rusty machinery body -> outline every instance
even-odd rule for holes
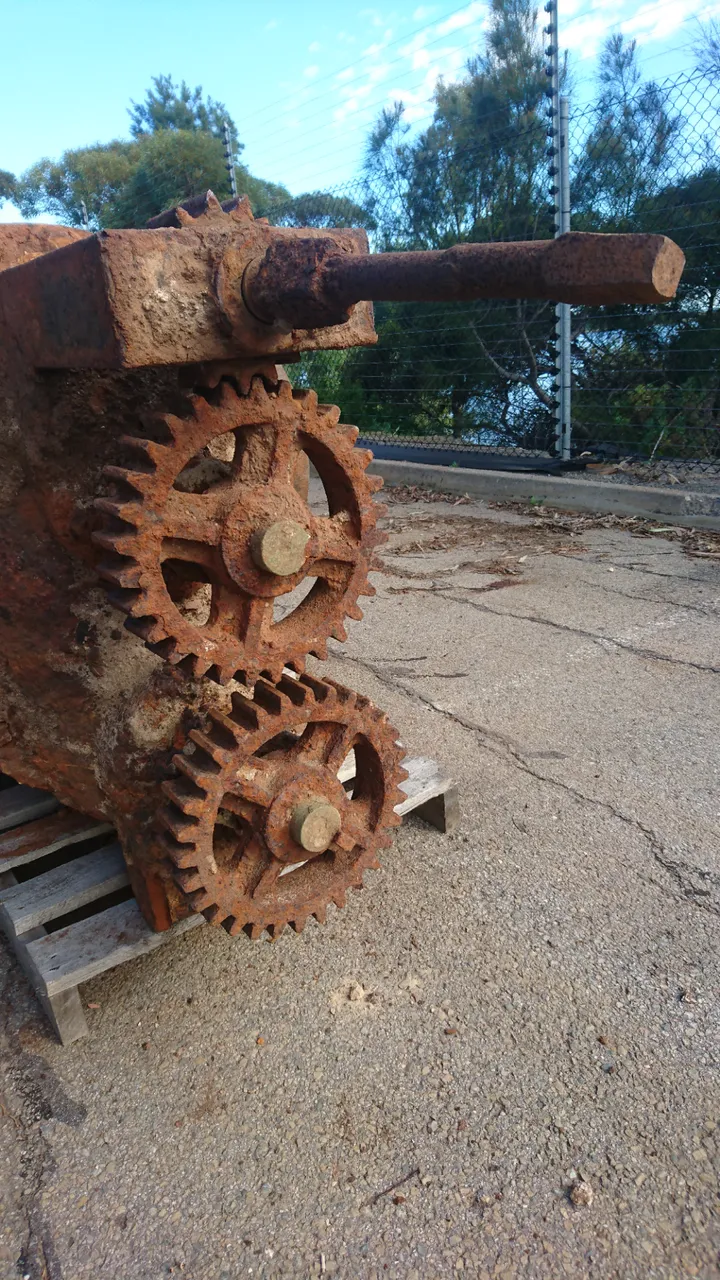
[[[0,615],[0,766],[19,781],[52,790],[63,803],[116,824],[139,905],[156,930],[198,909],[230,930],[275,934],[341,902],[388,840],[403,774],[396,736],[382,713],[360,696],[304,673],[307,654],[325,657],[328,637],[345,638],[344,620],[358,617],[380,533],[368,452],[353,447],[357,429],[340,424],[338,409],[318,404],[314,392],[293,390],[277,362],[317,348],[344,348],[376,342],[370,298],[544,297],[597,302],[647,302],[672,297],[682,268],[681,252],[662,236],[569,236],[546,244],[461,246],[440,253],[369,255],[364,231],[275,228],[253,218],[246,198],[221,206],[209,196],[157,218],[148,230],[89,234],[66,228],[13,226],[0,229],[0,442],[0,527],[5,569]],[[324,514],[310,508],[303,471],[309,458],[321,477],[328,504]],[[337,782],[338,767],[354,752],[356,777],[351,790]]]

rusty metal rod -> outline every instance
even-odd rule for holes
[[[462,244],[441,251],[397,252],[363,255],[341,254],[324,249],[320,240],[307,241],[305,261],[299,264],[297,240],[285,257],[286,242],[273,245],[264,258],[246,278],[244,292],[249,307],[257,316],[288,321],[296,326],[338,323],[343,312],[359,301],[466,301],[479,298],[540,299],[581,304],[649,304],[668,301],[674,296],[686,259],[674,241],[657,234],[608,235],[572,232],[550,241]]]

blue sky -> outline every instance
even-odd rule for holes
[[[102,5],[93,0],[17,0],[3,15],[5,128],[0,149],[0,167],[18,173],[42,156],[58,157],[65,149],[128,135],[128,101],[142,99],[153,75],[164,72],[198,85],[228,106],[246,146],[243,159],[257,176],[284,183],[295,193],[345,182],[357,173],[366,134],[382,107],[401,97],[409,120],[419,128],[430,119],[432,90],[437,77],[458,78],[468,57],[480,46],[487,13],[486,1],[425,3],[403,0],[371,8],[328,0],[276,0],[269,4],[237,0],[120,0]],[[610,30],[619,29],[638,39],[648,74],[662,78],[689,64],[689,50],[699,19],[720,14],[720,0],[646,0],[561,0],[561,44],[570,49],[579,98],[590,92],[598,47]],[[18,212],[6,204],[0,220],[16,220]]]

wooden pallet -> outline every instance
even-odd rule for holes
[[[153,950],[206,922],[201,915],[193,915],[160,934],[149,929],[130,891],[122,852],[110,825],[61,807],[50,794],[5,780],[0,795],[0,925],[62,1044],[66,1045],[88,1033],[77,985],[115,966]],[[410,776],[401,786],[407,798],[395,810],[402,816],[413,811],[443,832],[451,831],[459,817],[457,789],[432,760],[417,758],[404,762]],[[354,762],[350,758],[337,775],[346,783],[354,777]]]

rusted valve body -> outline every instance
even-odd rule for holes
[[[550,246],[465,246],[446,255],[368,255],[364,231],[298,231],[255,223],[244,200],[226,212],[210,197],[196,210],[176,210],[151,229],[86,235],[68,228],[0,228],[0,535],[5,573],[0,611],[0,767],[19,781],[52,790],[63,803],[116,824],[142,911],[157,930],[198,909],[230,928],[273,933],[341,901],[386,842],[402,770],[392,728],[367,701],[325,683],[281,674],[288,657],[299,674],[311,649],[323,656],[326,636],[344,637],[343,617],[357,617],[377,537],[367,454],[352,448],[354,429],[339,426],[336,412],[289,388],[275,362],[312,349],[372,344],[376,339],[368,293],[375,297],[543,295],[551,289],[544,264],[555,261],[569,297],[644,302],[673,290],[683,255],[661,237],[585,237]],[[303,450],[322,474],[330,508],[326,518],[313,513],[291,480]],[[318,579],[298,622],[273,619],[274,602],[311,576]],[[354,749],[359,777],[351,802],[334,777],[345,753]],[[614,275],[604,286],[591,262],[612,259]],[[204,624],[191,614],[204,591],[209,614]],[[237,678],[256,684],[253,702]]]

